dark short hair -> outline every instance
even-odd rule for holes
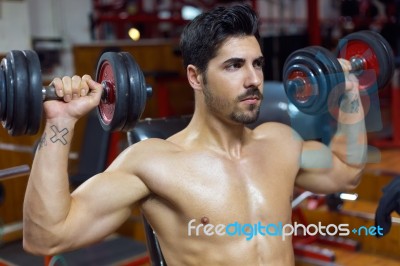
[[[199,15],[194,19],[185,27],[181,36],[180,47],[183,59],[183,64],[185,68],[190,64],[195,65],[203,74],[206,70],[210,60],[215,57],[218,50],[223,42],[230,37],[243,36],[255,36],[258,41],[260,40],[258,28],[258,18],[254,10],[247,5],[242,4],[229,7],[218,7],[208,12],[203,13]]]

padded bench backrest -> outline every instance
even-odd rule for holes
[[[82,147],[79,154],[79,161],[78,170],[76,174],[70,177],[70,181],[72,186],[77,187],[88,179],[96,174],[101,172],[105,170],[109,148],[109,143],[111,132],[103,130],[103,129],[98,119],[97,110],[93,110],[93,111],[89,113],[87,118],[86,125],[82,142]]]
[[[135,125],[134,129],[128,132],[128,140],[129,146],[137,142],[150,138],[157,138],[166,139],[185,128],[188,124],[190,122],[191,116],[182,116],[180,117],[163,118],[149,119],[145,119],[140,121]]]

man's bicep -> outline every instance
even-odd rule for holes
[[[100,173],[89,179],[75,190],[72,194],[73,201],[79,204],[85,205],[92,210],[94,210],[96,214],[101,215],[104,213],[109,213],[124,207],[130,208],[133,204],[145,197],[150,193],[148,188],[140,178],[135,175],[119,171],[107,172]]]
[[[300,168],[306,171],[316,172],[327,171],[332,168],[333,164],[333,155],[331,151],[327,146],[322,143],[315,141],[305,141],[303,144],[301,153],[300,164]]]
[[[304,189],[317,193],[329,193],[339,190],[338,182],[341,177],[335,178],[335,173],[340,172],[336,170],[341,167],[341,164],[328,147],[322,143],[315,141],[305,141],[303,144],[300,161],[300,169],[296,179],[296,185]]]

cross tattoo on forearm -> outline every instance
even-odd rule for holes
[[[63,130],[59,131],[57,127],[54,125],[52,126],[51,127],[52,131],[55,133],[53,137],[50,138],[50,140],[54,143],[58,141],[59,141],[64,145],[68,144],[67,143],[67,141],[64,136],[69,133],[68,129],[64,128]]]

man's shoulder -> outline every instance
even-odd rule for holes
[[[175,152],[180,150],[180,147],[174,143],[170,141],[164,139],[156,138],[148,138],[150,139],[143,140],[132,145],[128,148],[131,152],[145,154],[151,154],[155,155],[155,153],[171,152]]]
[[[268,122],[259,125],[252,131],[256,134],[255,135],[261,138],[271,138],[276,139],[276,138],[280,139],[281,138],[288,139],[289,136],[293,137],[293,140],[297,141],[301,141],[301,138],[295,130],[294,130],[289,126],[285,124],[276,122]]]
[[[144,177],[143,173],[148,172],[152,172],[155,168],[159,168],[163,165],[168,165],[172,161],[175,156],[172,156],[180,151],[179,146],[167,140],[155,138],[148,138],[150,139],[143,140],[133,144],[126,148],[118,157],[116,161],[116,165],[120,167],[126,167],[130,171],[135,173],[139,176]],[[153,166],[157,165],[157,167]]]

